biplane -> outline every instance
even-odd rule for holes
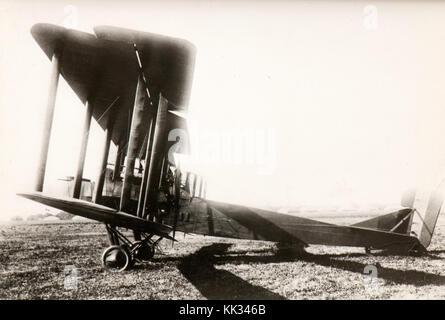
[[[206,184],[203,178],[191,172],[182,172],[181,167],[168,156],[173,147],[176,153],[190,152],[189,145],[182,140],[181,148],[177,148],[183,133],[187,131],[187,120],[179,114],[186,114],[192,83],[196,50],[193,44],[185,40],[149,33],[108,26],[95,27],[92,34],[48,24],[37,24],[32,27],[31,34],[52,64],[49,94],[35,191],[19,195],[51,207],[105,223],[110,245],[102,254],[102,263],[105,268],[126,270],[136,262],[152,259],[158,242],[165,238],[175,241],[175,231],[222,237],[270,241],[300,249],[313,245],[365,247],[366,251],[381,249],[392,249],[407,252],[417,251],[424,252],[430,243],[443,200],[441,191],[433,193],[428,204],[419,236],[413,234],[411,228],[416,210],[414,206],[414,192],[402,198],[402,208],[352,225],[336,225],[289,214],[206,200]],[[85,106],[86,110],[76,175],[70,197],[58,197],[43,193],[46,165],[58,83],[61,74]],[[93,118],[107,134],[101,150],[101,164],[91,202],[81,198],[81,189],[90,125]],[[109,167],[110,146],[113,142],[117,148],[116,158]],[[133,234],[123,233],[122,228],[131,230]]]

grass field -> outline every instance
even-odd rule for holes
[[[95,223],[11,224],[0,226],[0,299],[407,299],[445,299],[445,218],[442,214],[427,256],[393,256],[381,254],[365,255],[363,248],[347,248],[316,246],[309,247],[307,256],[291,257],[277,254],[274,243],[255,241],[246,241],[190,235],[177,237],[180,241],[173,246],[167,241],[161,243],[162,252],[158,252],[152,261],[137,265],[130,271],[119,273],[102,270],[100,259],[101,252],[108,246],[104,225]],[[366,267],[377,271],[376,278],[364,273]]]

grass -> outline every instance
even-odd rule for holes
[[[158,252],[152,261],[138,264],[130,271],[119,273],[102,270],[100,259],[101,253],[108,245],[104,226],[96,223],[11,224],[0,226],[0,299],[406,299],[445,299],[445,223],[442,215],[428,255],[417,256],[366,255],[362,248],[350,248],[315,246],[307,248],[308,254],[299,257],[278,255],[274,243],[238,240],[190,235],[178,237],[179,241],[172,247],[170,240],[161,243],[162,252]],[[377,276],[370,284],[370,276],[363,273],[367,265],[376,266]],[[76,274],[70,273],[73,266]]]

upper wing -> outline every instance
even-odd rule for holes
[[[148,76],[148,82],[161,89],[162,94],[174,105],[170,106],[175,110],[183,110],[188,103],[189,99],[195,60],[195,53],[196,49],[194,45],[186,40],[150,33],[110,26],[96,26],[94,29],[95,33],[99,39],[104,39],[119,43],[123,46],[131,46],[133,56],[135,56],[134,49],[134,45],[136,45],[139,53],[144,73]]]
[[[128,42],[108,40],[98,36],[49,24],[37,24],[32,27],[31,34],[50,60],[54,52],[58,52],[60,63],[60,72],[82,102],[94,103],[93,116],[102,128],[107,128],[109,115],[114,115],[116,119],[112,136],[112,141],[117,145],[127,142],[129,134],[129,129],[139,71],[138,63],[133,44]],[[169,102],[169,110],[185,110],[188,103],[194,64],[195,48],[188,42],[184,40],[143,33],[136,39],[141,49],[140,56],[150,87],[160,92]],[[147,120],[150,114],[146,114]]]

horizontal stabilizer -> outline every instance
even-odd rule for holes
[[[413,215],[413,209],[403,209],[380,216],[363,221],[352,225],[352,226],[359,227],[374,229],[384,231],[389,231],[402,234],[409,234],[411,216]]]

